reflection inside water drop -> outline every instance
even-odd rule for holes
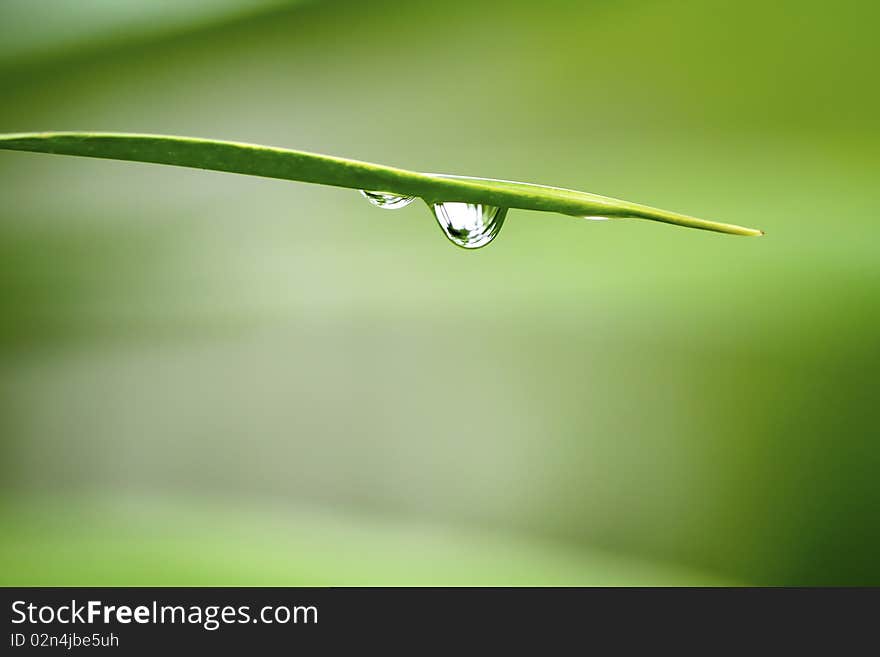
[[[493,240],[501,230],[508,209],[487,205],[456,202],[441,203],[431,204],[431,209],[447,237],[455,244],[464,248],[473,249],[484,246]]]
[[[611,218],[610,217],[600,216],[584,216],[581,218],[593,221],[607,221]]]
[[[405,207],[411,203],[415,197],[395,194],[386,192],[371,191],[365,190],[360,190],[360,192],[371,204],[384,209],[397,209]]]

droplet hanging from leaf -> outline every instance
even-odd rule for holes
[[[483,247],[492,241],[499,233],[506,217],[507,209],[488,205],[456,202],[430,204],[431,209],[441,228],[449,239],[455,244],[464,248],[473,249]]]
[[[393,193],[363,190],[360,190],[361,195],[365,197],[372,205],[385,209],[399,209],[411,204],[416,197],[410,196],[399,195]]]

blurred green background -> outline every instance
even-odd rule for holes
[[[346,190],[160,166],[0,152],[0,556],[2,584],[880,584],[880,456],[877,371],[880,363],[879,161],[877,3],[610,0],[529,2],[25,1],[0,3],[0,131],[95,130],[167,133],[248,141],[328,153],[424,170],[532,181],[581,189],[765,230],[765,238],[739,238],[637,221],[592,222],[513,210],[498,240],[476,253],[450,246],[423,206],[385,213]]]

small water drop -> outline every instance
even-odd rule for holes
[[[430,204],[431,209],[447,237],[456,245],[470,249],[475,249],[486,245],[496,237],[502,226],[507,213],[507,208],[501,208],[487,205],[456,202]]]
[[[607,221],[611,218],[610,217],[600,216],[584,216],[581,218],[593,221]]]
[[[372,205],[385,209],[397,209],[405,207],[411,203],[415,197],[384,192],[361,190],[359,191]]]

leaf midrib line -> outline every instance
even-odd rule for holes
[[[763,235],[763,231],[731,224],[705,220],[678,213],[580,191],[520,182],[416,172],[389,166],[315,153],[236,142],[161,135],[99,132],[37,132],[0,134],[0,149],[49,153],[172,165],[358,189],[374,190],[422,198],[428,203],[461,202],[557,213],[575,216],[595,216],[652,220],[686,227],[745,236]]]

